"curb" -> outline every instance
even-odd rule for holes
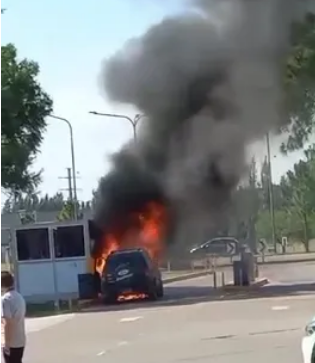
[[[211,273],[211,271],[206,270],[206,271],[190,273],[181,275],[174,277],[163,279],[163,283],[166,284],[167,284],[179,281],[183,281],[195,278],[204,276],[212,274]]]
[[[292,260],[268,261],[263,262],[261,261],[258,262],[258,265],[278,264],[283,264],[298,263],[313,262],[315,261],[315,257],[311,257],[313,258],[306,258],[294,260],[292,258]]]
[[[257,289],[266,285],[270,282],[269,281],[267,278],[259,278],[261,279],[257,279],[252,285],[248,286],[236,286],[233,284],[228,284],[222,287],[221,289],[225,291],[234,291],[238,292],[239,291],[251,291]]]

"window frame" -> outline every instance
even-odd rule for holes
[[[15,242],[15,251],[16,263],[20,264],[21,263],[35,263],[48,262],[52,261],[53,258],[51,248],[49,226],[33,225],[32,226],[23,228],[18,228],[16,229],[14,234]],[[47,230],[48,244],[49,257],[48,258],[30,259],[20,259],[19,256],[18,232],[25,231],[29,231],[32,230]]]
[[[87,253],[85,244],[85,237],[86,239],[85,233],[85,229],[83,224],[79,224],[77,223],[75,224],[63,224],[52,226],[51,231],[52,240],[51,243],[52,253],[52,257],[54,261],[65,261],[69,260],[70,261],[80,259],[86,259],[87,257]],[[54,235],[54,231],[59,229],[60,228],[75,228],[73,227],[78,227],[82,228],[83,246],[83,255],[78,256],[74,256],[60,257],[56,256],[56,252]]]

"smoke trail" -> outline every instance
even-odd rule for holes
[[[179,221],[191,219],[192,215],[205,224],[209,214],[213,217],[227,204],[246,167],[244,154],[246,145],[259,138],[281,121],[282,98],[281,83],[283,61],[288,49],[289,24],[295,7],[295,1],[285,0],[232,0],[226,0],[222,8],[222,2],[204,1],[194,2],[195,11],[188,11],[183,15],[166,19],[150,28],[142,37],[132,40],[119,52],[105,62],[100,82],[110,99],[135,106],[148,117],[140,127],[138,144],[129,144],[113,158],[113,171],[101,180],[99,189],[100,205],[96,215],[99,224],[106,225],[127,210],[139,209],[144,202],[154,199],[169,201]],[[213,24],[213,10],[221,17],[219,23]]]

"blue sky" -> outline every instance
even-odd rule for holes
[[[31,0],[5,0],[1,6],[8,9],[2,17],[2,44],[13,42],[18,49],[19,58],[26,57],[37,61],[41,67],[40,80],[41,84],[54,100],[54,114],[68,119],[73,123],[78,176],[79,199],[86,200],[90,198],[91,190],[97,186],[97,181],[109,168],[107,156],[121,146],[133,134],[129,124],[119,120],[93,116],[87,113],[91,110],[122,113],[132,116],[137,112],[130,107],[110,104],[100,93],[97,82],[102,60],[109,56],[123,45],[125,41],[144,32],[150,25],[157,22],[167,15],[182,10],[183,1],[177,0],[90,0],[89,3],[81,2],[54,0],[37,1]],[[57,178],[66,175],[66,168],[71,166],[69,138],[67,126],[60,121],[50,119],[48,125],[41,151],[34,166],[37,170],[43,168],[43,182],[40,189],[50,194],[67,187],[66,181]],[[301,156],[297,153],[289,158],[277,157],[273,160],[276,180],[295,161]],[[264,154],[263,145],[257,148],[260,159]],[[273,154],[277,154],[275,141]]]

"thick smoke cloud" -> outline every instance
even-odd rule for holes
[[[142,37],[130,40],[120,52],[104,62],[101,77],[102,88],[111,100],[133,105],[147,116],[138,129],[138,139],[136,143],[130,142],[113,159],[112,172],[101,180],[99,188],[99,205],[95,219],[101,227],[108,228],[130,210],[138,210],[149,200],[167,201],[178,226],[194,219],[199,221],[195,228],[199,230],[206,229],[200,223],[206,224],[226,206],[246,167],[244,154],[245,148],[250,142],[263,137],[265,133],[283,121],[281,83],[283,64],[289,45],[289,24],[296,9],[296,2],[288,0],[227,0],[223,1],[199,1],[193,3],[193,8],[183,15],[166,19],[150,28]]]

